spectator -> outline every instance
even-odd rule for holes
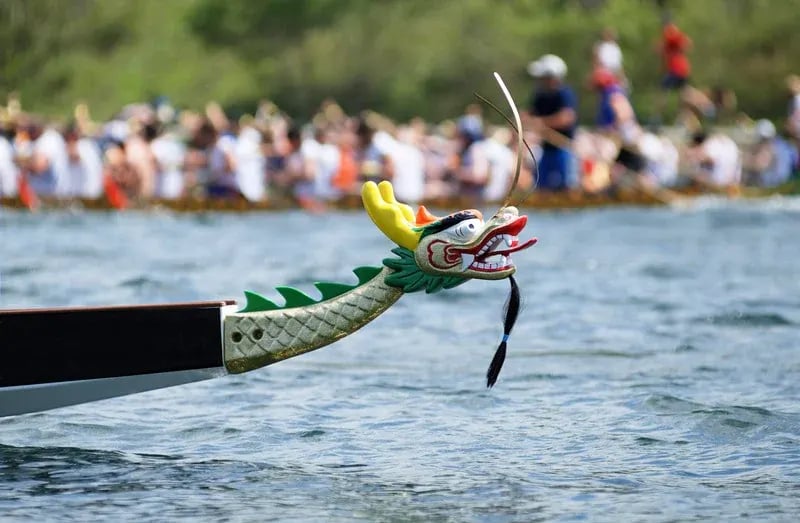
[[[139,199],[141,196],[141,180],[138,172],[132,164],[128,161],[124,142],[110,142],[105,152],[104,171],[104,177],[110,179],[129,199]]]
[[[5,131],[0,134],[0,197],[15,197],[18,193],[18,182],[19,172],[14,162],[14,151],[12,146],[6,135],[10,133],[8,123],[0,120],[0,122],[3,126],[2,131]]]
[[[264,200],[267,196],[266,175],[266,158],[263,150],[265,141],[262,132],[251,123],[246,123],[240,127],[240,133],[234,149],[236,170],[235,175],[237,189],[247,200],[255,202]]]
[[[646,159],[639,153],[638,142],[644,135],[625,91],[619,84],[617,79],[607,70],[600,68],[595,71],[593,78],[593,85],[600,95],[596,123],[600,132],[612,140],[620,150],[615,160],[616,164],[624,169],[617,174],[621,175],[633,173],[641,177],[648,175]]]
[[[216,180],[212,169],[212,155],[217,144],[218,136],[216,129],[206,118],[200,117],[199,123],[193,133],[189,142],[184,164],[186,185],[191,194],[202,197],[208,196],[208,187]],[[221,160],[214,163],[214,167],[219,168],[221,164],[225,167],[224,155]],[[223,154],[217,151],[217,160]]]
[[[186,155],[186,147],[183,142],[179,140],[175,133],[168,132],[159,134],[150,144],[151,151],[156,163],[156,178],[155,193],[156,197],[170,200],[183,197],[185,188],[183,168]]]
[[[68,176],[70,188],[69,193],[71,197],[91,199],[101,197],[103,190],[103,168],[101,151],[94,140],[82,136],[81,128],[76,125],[70,125],[64,135],[68,158]]]
[[[624,72],[622,51],[617,41],[616,31],[612,28],[608,27],[602,31],[600,41],[595,44],[593,51],[594,61],[595,67],[600,67],[605,69],[612,73],[619,80],[621,84],[627,86],[627,80]]]
[[[395,170],[393,183],[395,194],[399,200],[411,203],[419,202],[423,199],[425,187],[425,158],[417,144],[417,138],[414,131],[410,126],[400,127],[392,156],[392,160]]]
[[[509,146],[511,138],[511,131],[504,127],[497,127],[485,142],[485,152],[489,167],[488,179],[482,194],[484,201],[491,202],[500,202],[507,195],[514,173],[516,155]]]
[[[543,137],[543,152],[539,167],[539,188],[546,190],[563,190],[575,184],[575,160],[569,150],[576,126],[576,98],[571,88],[564,83],[567,67],[564,61],[558,56],[548,54],[529,64],[528,71],[537,81],[537,87],[531,100],[529,111],[533,124],[533,129]]]
[[[775,187],[788,181],[792,174],[794,166],[797,162],[797,151],[791,143],[777,135],[776,128],[770,120],[758,120],[755,128],[757,140],[744,159],[745,178],[747,185],[755,185],[763,187]]]
[[[666,22],[663,27],[659,48],[664,74],[661,82],[662,94],[659,101],[659,117],[663,112],[668,91],[675,91],[680,92],[688,83],[691,68],[687,53],[691,48],[692,43],[690,38],[686,35],[673,22]]]
[[[287,134],[287,140],[289,148],[285,166],[285,176],[291,187],[293,197],[302,208],[309,210],[319,210],[319,205],[315,195],[315,184],[314,180],[315,170],[313,159],[310,155],[303,153],[301,133],[299,129],[292,127]]]
[[[469,126],[465,127],[459,125],[458,132],[459,144],[458,165],[456,171],[456,177],[458,184],[458,195],[466,197],[474,201],[481,201],[489,176],[489,164],[485,148],[485,141],[481,133]]]
[[[51,127],[45,128],[41,122],[31,119],[23,127],[23,133],[18,134],[17,151],[18,157],[21,161],[21,167],[27,175],[31,187],[39,196],[52,196],[60,198],[68,197],[70,192],[68,172],[68,161],[66,145],[60,132]]]
[[[786,78],[786,83],[790,98],[787,116],[786,129],[790,136],[800,143],[800,76],[796,75],[791,75]]]
[[[375,137],[375,129],[363,119],[358,122],[356,130],[356,134],[358,138],[357,153],[356,155],[359,166],[359,177],[360,181],[371,181],[392,180],[394,173],[394,167],[390,157],[376,144]]]
[[[741,182],[742,165],[740,152],[738,146],[730,137],[718,133],[709,135],[701,131],[692,136],[689,150],[687,156],[690,178],[695,180],[702,185],[719,188],[737,186]]]
[[[334,200],[340,196],[339,190],[333,186],[333,180],[339,167],[340,159],[340,153],[338,147],[331,142],[333,135],[331,130],[327,128],[327,124],[322,123],[323,127],[314,127],[311,135],[303,141],[301,148],[304,157],[314,171],[313,175],[314,183],[314,195],[320,201],[329,201]],[[334,111],[328,106],[330,113]]]

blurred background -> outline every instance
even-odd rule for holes
[[[781,117],[786,109],[785,76],[797,72],[796,58],[800,53],[800,41],[795,37],[798,5],[796,0],[708,0],[703,2],[640,0],[444,0],[436,3],[419,0],[316,0],[312,2],[221,0],[188,0],[175,2],[107,0],[4,0],[0,5],[0,97],[16,90],[29,109],[67,119],[78,101],[87,101],[96,117],[108,119],[123,105],[167,94],[178,106],[199,108],[212,98],[236,113],[254,112],[259,100],[267,97],[296,117],[310,118],[323,99],[333,97],[351,114],[369,108],[402,120],[418,115],[434,121],[456,116],[472,98],[472,92],[493,93],[496,88],[490,73],[495,70],[504,75],[513,92],[526,92],[531,84],[525,68],[530,61],[546,53],[558,53],[570,66],[568,77],[577,84],[590,72],[592,47],[604,27],[614,27],[625,56],[625,71],[635,89],[634,106],[643,117],[650,117],[662,73],[657,48],[665,12],[693,39],[693,82],[700,86],[719,86],[735,90],[742,111],[760,117]],[[592,103],[579,106],[584,119],[593,115]]]
[[[358,207],[358,188],[364,180],[392,179],[401,200],[457,205],[499,201],[509,192],[574,193],[576,198],[536,196],[528,203],[542,207],[582,207],[590,195],[630,203],[669,203],[685,192],[739,195],[742,187],[794,193],[793,177],[800,166],[800,79],[794,66],[800,45],[793,35],[799,2],[768,0],[641,0],[395,1],[335,0],[258,2],[211,0],[180,1],[6,0],[0,6],[0,100],[0,197],[10,206],[34,208],[46,200],[104,207],[146,206],[155,199],[172,208],[236,208],[300,206],[317,212],[339,204]],[[501,101],[492,72],[504,75],[522,113],[530,154],[518,147],[501,116],[476,100],[475,92]],[[524,160],[520,179],[514,184],[514,162],[521,151]]]

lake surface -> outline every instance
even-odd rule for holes
[[[44,413],[0,419],[0,517],[3,521],[172,520],[265,521],[572,521],[795,520],[800,505],[800,199],[729,203],[709,200],[673,209],[622,209],[532,214],[526,234],[539,236],[539,244],[515,257],[524,304],[497,387],[486,391],[483,376],[502,333],[501,310],[509,289],[506,282],[472,282],[437,295],[408,295],[375,322],[333,346],[255,372]],[[273,296],[272,285],[291,284],[310,291],[314,279],[356,282],[349,270],[359,265],[378,265],[392,247],[362,213],[207,215],[60,212],[34,215],[0,210],[0,307],[162,302],[241,297],[245,288]]]

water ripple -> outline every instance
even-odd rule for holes
[[[794,325],[794,323],[782,315],[777,313],[765,313],[745,312],[737,311],[718,314],[707,317],[697,318],[696,321],[721,326],[761,327]]]
[[[800,358],[797,309],[800,304],[800,243],[785,240],[794,236],[799,198],[760,204],[709,199],[684,209],[633,209],[537,214],[530,220],[542,242],[516,259],[525,301],[498,384],[486,390],[485,371],[502,331],[500,312],[509,287],[497,282],[473,282],[438,295],[409,295],[372,324],[331,347],[251,373],[55,411],[0,420],[0,519],[26,521],[146,520],[233,521],[471,521],[480,522],[794,519],[800,508]],[[334,213],[323,218],[296,213],[185,216],[171,213],[94,214],[89,212],[24,214],[2,210],[2,226],[20,234],[4,234],[0,248],[1,307],[238,297],[244,287],[265,290],[293,282],[313,292],[312,280],[353,281],[351,267],[380,263],[392,246],[361,213]]]

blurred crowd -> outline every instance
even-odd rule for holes
[[[559,56],[548,54],[531,63],[527,69],[537,82],[529,109],[530,128],[541,138],[542,155],[539,165],[539,187],[556,191],[579,187],[586,191],[597,191],[625,183],[646,189],[691,184],[710,190],[739,186],[775,187],[790,181],[800,168],[798,149],[800,142],[800,77],[793,75],[786,78],[787,113],[778,126],[766,119],[755,121],[737,111],[735,93],[721,86],[702,88],[692,85],[689,55],[693,41],[674,23],[666,18],[654,50],[661,62],[663,74],[660,80],[660,95],[650,122],[644,123],[637,117],[631,97],[635,90],[625,73],[622,49],[612,28],[605,28],[593,48],[591,72],[585,83],[585,90],[593,94],[596,110],[592,130],[577,128],[577,99],[574,88],[566,82],[567,64]],[[676,108],[677,118],[671,127],[662,127],[661,114],[669,102]]]
[[[178,110],[165,98],[125,106],[110,121],[94,122],[86,104],[77,105],[70,123],[58,126],[23,110],[17,97],[0,109],[0,196],[13,197],[26,190],[50,198],[100,198],[113,186],[134,201],[191,198],[243,198],[250,201],[291,200],[308,209],[322,209],[327,203],[358,191],[363,180],[392,180],[398,199],[410,202],[459,196],[489,202],[501,200],[511,185],[518,151],[513,130],[505,124],[492,126],[483,106],[471,103],[460,117],[434,124],[419,118],[400,123],[373,111],[348,116],[334,100],[325,100],[311,121],[301,125],[269,101],[262,102],[254,113],[231,119],[219,104],[211,102],[202,111]],[[785,119],[776,125],[769,120],[724,119],[735,113],[735,94],[724,89],[700,89],[690,85],[689,38],[672,23],[666,23],[657,50],[665,67],[658,113],[672,100],[678,100],[679,126],[657,127],[640,124],[630,99],[633,89],[624,71],[623,54],[612,29],[604,30],[593,50],[593,70],[584,87],[595,95],[596,116],[592,126],[578,126],[576,90],[567,83],[567,64],[559,56],[548,54],[530,63],[527,70],[533,78],[532,94],[523,112],[526,142],[531,146],[535,160],[523,149],[520,189],[536,186],[537,190],[601,192],[627,183],[645,187],[672,187],[691,182],[707,188],[740,185],[771,187],[787,182],[797,172],[800,137],[800,76],[786,78],[790,105]]]

